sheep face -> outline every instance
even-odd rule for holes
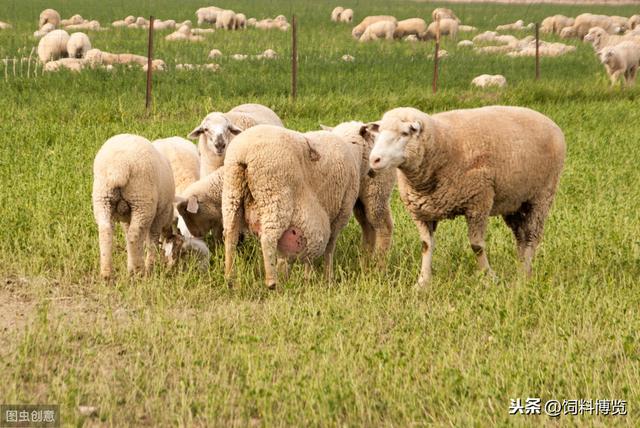
[[[422,131],[422,126],[420,122],[416,121],[411,122],[401,121],[389,121],[389,123],[373,123],[366,126],[369,132],[376,135],[374,145],[369,158],[370,166],[373,170],[378,170],[397,167],[403,163],[405,159],[405,150],[408,142],[413,138],[417,137]]]
[[[242,130],[234,125],[225,117],[222,114],[218,113],[206,117],[201,124],[190,133],[188,137],[191,139],[198,139],[200,144],[206,147],[213,153],[219,156],[223,156],[228,145],[235,135],[238,135]]]
[[[593,27],[595,28],[591,28],[583,40],[592,44],[595,46],[601,45],[600,44],[604,34],[606,33],[604,29],[597,27]]]
[[[208,232],[217,228],[221,228],[222,214],[221,209],[213,204],[200,204],[197,197],[193,195],[177,203],[177,209],[192,235],[197,238],[204,238]]]

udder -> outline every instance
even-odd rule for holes
[[[286,230],[278,240],[278,249],[283,255],[288,256],[294,256],[299,254],[305,250],[307,242],[302,232],[302,230],[296,227],[291,227]]]

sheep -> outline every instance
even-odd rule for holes
[[[318,131],[302,134],[279,127],[268,125],[259,125],[245,131],[237,137],[229,148],[225,162],[222,207],[225,254],[225,276],[231,286],[233,282],[233,261],[238,238],[245,224],[249,230],[259,236],[265,268],[265,284],[270,290],[277,286],[276,262],[288,269],[288,260],[301,260],[308,266],[316,257],[324,256],[324,277],[329,280],[332,276],[333,254],[338,235],[347,223],[357,198],[362,147],[348,143],[333,133]]]
[[[38,56],[40,60],[43,64],[49,61],[58,59],[67,56],[67,46],[70,36],[65,30],[53,30],[42,37],[39,42],[37,50]]]
[[[461,215],[466,217],[470,242],[480,268],[491,273],[485,250],[484,237],[489,215],[501,215],[514,234],[525,272],[530,276],[532,259],[543,234],[543,226],[554,197],[564,162],[566,147],[562,131],[552,120],[534,110],[518,107],[491,106],[476,109],[456,110],[430,116],[414,108],[396,108],[385,113],[379,122],[369,124],[368,130],[376,135],[375,143],[370,155],[370,166],[375,172],[398,167],[398,185],[401,198],[416,223],[422,244],[422,265],[417,287],[425,287],[430,280],[435,228],[439,221]]]
[[[517,20],[516,22],[509,24],[500,25],[496,27],[496,31],[500,31],[519,30],[524,30],[528,28],[528,27],[524,25],[524,21],[522,20]]]
[[[360,39],[367,27],[375,23],[383,21],[390,21],[397,25],[397,19],[392,16],[380,15],[378,16],[368,16],[364,18],[361,22],[352,29],[352,36],[356,39]]]
[[[65,29],[70,30],[84,30],[99,31],[101,28],[99,21],[95,20],[90,21],[79,24],[75,24],[66,26]]]
[[[236,27],[236,21],[235,12],[231,10],[225,10],[219,13],[215,24],[217,29],[234,30]]]
[[[423,19],[419,18],[412,18],[398,21],[397,26],[394,32],[394,38],[402,38],[408,35],[413,35],[417,36],[423,33],[427,30],[427,24]]]
[[[585,36],[592,27],[600,27],[611,34],[618,34],[624,32],[626,29],[626,24],[622,24],[615,19],[605,15],[594,15],[589,13],[585,13],[577,16],[574,23],[571,27],[573,30],[574,37],[581,39]]]
[[[202,29],[200,28],[193,28],[195,29],[191,29],[191,33],[194,34],[199,35],[206,34],[210,34],[215,32],[215,29],[211,28]]]
[[[112,25],[112,27],[120,28],[122,27],[126,27],[130,24],[128,24],[123,20],[115,20],[117,21],[113,21],[111,25]]]
[[[249,18],[247,21],[247,27],[255,27],[257,22],[256,18]]]
[[[350,8],[343,10],[343,11],[340,15],[340,22],[346,23],[350,23],[353,21],[354,11]]]
[[[396,22],[386,20],[382,21],[376,22],[368,26],[360,38],[358,42],[363,42],[372,41],[384,38],[384,39],[391,40],[394,38],[394,33],[397,26]]]
[[[152,60],[152,70],[155,71],[165,71],[167,67],[166,68],[166,63],[161,59],[154,59],[156,60]],[[148,69],[148,62],[142,66],[142,70],[146,72]]]
[[[272,49],[266,49],[263,53],[256,56],[257,59],[276,59],[278,56],[276,52]]]
[[[461,32],[473,32],[478,30],[477,27],[466,25],[459,25],[458,27],[458,31]]]
[[[39,23],[38,27],[40,28],[47,23],[52,23],[56,28],[60,23],[61,19],[60,15],[56,10],[52,9],[44,9],[40,14],[39,19]]]
[[[194,35],[190,25],[182,25],[174,32],[166,36],[164,40],[171,41],[180,41],[201,42],[205,40],[204,36],[198,35]]]
[[[564,39],[575,38],[577,35],[576,29],[572,26],[562,28],[559,34],[559,37]]]
[[[236,29],[246,29],[247,27],[247,20],[246,15],[242,13],[238,13],[235,17],[236,23]]]
[[[223,180],[225,169],[222,165],[221,167],[190,185],[176,196],[176,208],[187,229],[187,233],[183,232],[183,235],[187,235],[199,239],[203,239],[211,233],[214,243],[221,243],[223,230],[222,223],[222,213],[221,209],[222,201]]]
[[[67,43],[67,50],[69,57],[74,58],[83,58],[88,51],[92,48],[91,43],[89,38],[86,34],[79,32],[71,34]]]
[[[209,59],[217,58],[222,56],[222,52],[218,49],[213,49],[209,52],[208,57]]]
[[[577,50],[575,46],[558,43],[550,43],[542,41],[539,45],[538,54],[542,57],[557,57]],[[507,53],[507,56],[514,57],[532,57],[536,56],[536,52],[535,41],[531,41],[526,45],[517,47],[517,50]]]
[[[640,26],[640,15],[636,15],[638,14],[631,16],[628,21],[628,25],[630,30],[633,30]]]
[[[174,29],[176,28],[176,24],[175,20],[166,20],[164,21],[157,19],[155,20],[154,21],[154,30],[156,31],[160,31],[170,29]],[[213,32],[212,28],[211,31]]]
[[[471,84],[475,86],[485,88],[483,87],[494,86],[503,87],[507,84],[506,78],[502,75],[492,75],[484,74],[474,78],[471,83]]]
[[[288,22],[286,16],[283,15],[279,15],[274,18],[274,21],[284,23]]]
[[[155,249],[161,236],[165,238],[170,237],[173,218],[174,182],[170,164],[153,146],[146,138],[129,134],[119,134],[107,140],[96,155],[93,167],[94,175],[92,197],[93,210],[99,233],[100,259],[100,274],[105,279],[112,277],[112,248],[114,221],[121,221],[126,235],[128,259],[127,265],[129,273],[137,273],[142,271],[144,246],[146,242],[147,255],[144,265],[147,272],[151,269],[155,259]]]
[[[331,13],[331,21],[336,22],[340,22],[340,16],[344,9],[343,7],[337,6],[339,7],[335,7]]]
[[[609,46],[613,46],[625,40],[635,40],[640,43],[640,37],[632,34],[628,35],[613,35],[608,33],[600,27],[594,27],[589,30],[589,32],[584,36],[583,41],[591,43],[595,51],[598,52],[603,48]]]
[[[202,121],[187,137],[193,140],[198,140],[198,148],[201,158],[201,177],[205,176],[219,168],[224,162],[226,149],[235,136],[247,129],[260,124],[266,124],[283,127],[282,122],[275,112],[265,106],[258,104],[243,104],[233,108],[225,113],[217,112],[209,113]]]
[[[37,39],[41,39],[40,38],[54,30],[55,30],[55,26],[51,23],[48,23],[44,25],[39,29],[32,35]]]
[[[453,19],[445,18],[440,20],[440,36],[449,35],[453,39],[457,38],[458,26],[458,22]],[[429,24],[429,25],[425,33],[421,34],[420,38],[424,40],[435,39],[437,38],[437,30],[438,22],[433,22]]]
[[[346,54],[341,57],[342,62],[343,61],[348,62],[353,62],[355,59],[352,55]]]
[[[213,6],[209,7],[204,7],[197,10],[195,14],[197,18],[197,24],[202,25],[203,23],[216,24],[217,17],[219,13],[223,11],[223,9]]]
[[[458,42],[457,46],[466,48],[467,47],[472,47],[474,46],[474,42],[470,40],[463,40],[459,42]]]
[[[147,57],[128,53],[116,54],[105,52],[94,48],[85,53],[85,58],[86,62],[93,67],[100,65],[129,64],[136,64],[143,67],[149,63]]]
[[[640,65],[640,44],[632,41],[625,41],[613,46],[608,46],[602,49],[599,53],[601,62],[604,66],[611,81],[611,85],[614,86],[622,75],[626,84],[630,86],[635,83],[638,69]]]
[[[407,36],[403,39],[407,42],[418,42],[419,40],[418,36],[412,34]]]
[[[574,24],[575,20],[574,18],[570,18],[563,15],[558,14],[545,18],[542,22],[540,26],[540,32],[545,33],[552,33],[559,34],[563,28],[570,27]]]
[[[53,61],[49,61],[44,65],[43,70],[45,72],[56,72],[62,70],[63,68],[69,70],[73,72],[80,72],[84,67],[85,62],[81,59],[77,58],[63,58]]]
[[[167,264],[170,267],[174,267],[179,259],[190,258],[194,258],[198,261],[198,265],[201,271],[206,271],[209,266],[209,261],[211,257],[211,253],[207,245],[203,240],[175,233],[163,243],[164,252]]]
[[[246,54],[234,54],[230,57],[233,59],[239,61],[245,60],[249,58],[250,57]]]
[[[447,19],[452,19],[456,21],[459,25],[461,22],[460,20],[451,9],[445,8],[437,8],[432,11],[432,18],[434,22],[438,20],[439,18],[440,20]]]
[[[70,25],[82,24],[83,23],[87,21],[81,16],[82,15],[77,14],[75,15],[74,15],[68,19],[63,19],[60,21],[60,25],[64,27]]]
[[[12,29],[12,25],[6,22],[0,21],[0,30]]]

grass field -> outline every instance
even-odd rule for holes
[[[561,58],[542,59],[542,81],[533,82],[533,59],[475,55],[444,41],[451,56],[443,61],[440,92],[431,94],[433,45],[384,42],[363,46],[351,39],[349,27],[328,21],[336,1],[216,1],[255,18],[296,13],[300,22],[300,81],[298,101],[289,100],[289,60],[235,62],[227,58],[232,53],[258,54],[268,47],[288,56],[290,32],[217,32],[201,44],[170,43],[156,37],[156,56],[168,62],[170,71],[155,76],[153,112],[144,112],[145,81],[142,71],[64,73],[0,81],[0,403],[60,403],[64,425],[161,426],[567,426],[638,426],[640,418],[640,237],[640,89],[611,88],[590,47],[577,43],[578,51]],[[206,113],[247,102],[260,102],[275,109],[289,128],[306,131],[348,120],[375,120],[393,106],[413,106],[428,112],[493,104],[523,105],[549,115],[565,132],[568,148],[565,170],[530,281],[518,276],[514,240],[503,222],[493,219],[488,232],[488,255],[500,280],[495,283],[477,274],[463,219],[441,223],[434,260],[434,281],[424,294],[411,289],[418,275],[420,252],[417,230],[394,194],[394,242],[386,270],[372,269],[359,248],[361,232],[353,220],[339,238],[334,282],[304,281],[300,267],[275,293],[263,289],[259,247],[252,241],[241,248],[239,287],[229,290],[222,281],[222,252],[216,249],[207,274],[190,265],[178,273],[158,269],[148,279],[127,279],[124,242],[119,235],[114,259],[118,280],[108,285],[98,279],[98,241],[90,204],[93,156],[108,137],[125,132],[155,138],[188,134]],[[18,49],[31,50],[38,14],[45,7],[55,7],[65,17],[77,13],[105,24],[130,14],[192,20],[200,1],[7,0],[0,9],[0,20],[12,22],[16,30],[0,31],[0,58],[18,56]],[[522,18],[528,23],[559,12],[574,16],[584,11],[630,16],[637,7],[454,4],[461,21],[484,30]],[[509,416],[510,398],[554,399],[627,399],[628,416]],[[399,18],[428,17],[435,4],[376,0],[340,3],[354,8],[357,19],[370,14],[393,14]],[[107,51],[145,54],[144,30],[112,30],[90,34],[94,46]],[[211,47],[223,50],[220,73],[171,71],[177,62],[203,63]],[[470,89],[470,80],[481,73],[504,73],[510,85],[502,91]],[[86,420],[77,411],[78,404],[99,407],[98,417]],[[338,60],[347,53],[357,57],[352,64]]]

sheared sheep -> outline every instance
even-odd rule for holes
[[[47,23],[52,23],[56,28],[60,23],[61,19],[60,15],[56,10],[52,9],[44,9],[40,14],[39,19],[39,23],[38,27],[40,28]]]
[[[56,60],[62,57],[66,57],[68,55],[67,50],[67,46],[70,36],[65,30],[53,30],[42,37],[39,42],[37,50],[38,56],[41,62],[45,63],[52,60]]]
[[[83,58],[86,54],[91,48],[91,43],[89,37],[85,34],[80,32],[76,32],[71,34],[67,43],[67,50],[69,57],[74,58]]]
[[[360,38],[358,42],[363,42],[372,41],[380,39],[384,39],[391,40],[394,38],[394,33],[398,24],[392,21],[385,20],[383,21],[376,22],[368,26]]]
[[[396,108],[385,113],[380,121],[369,125],[370,131],[377,134],[370,158],[371,169],[381,171],[387,168],[398,168],[398,182],[401,199],[413,217],[422,241],[422,265],[417,285],[423,287],[430,281],[435,229],[439,221],[462,215],[466,217],[470,242],[481,270],[491,272],[486,254],[484,237],[489,215],[501,215],[514,234],[517,242],[519,256],[523,260],[525,273],[530,274],[532,260],[543,233],[543,226],[554,197],[564,162],[566,147],[562,131],[552,120],[534,110],[518,107],[491,106],[483,108],[451,111],[430,116],[414,108]]]
[[[368,16],[364,18],[361,22],[352,29],[352,36],[356,39],[360,39],[367,27],[375,23],[383,21],[390,21],[397,25],[397,19],[392,16],[380,15],[377,16]]]
[[[626,84],[630,86],[635,83],[636,78],[640,61],[640,44],[632,41],[625,41],[613,46],[608,46],[602,49],[599,53],[599,57],[607,72],[610,78],[612,87],[616,84],[619,78],[623,76]]]
[[[198,147],[201,158],[201,177],[206,176],[220,167],[223,163],[227,147],[236,136],[245,130],[260,124],[266,124],[283,127],[282,122],[275,112],[265,106],[258,104],[243,104],[233,108],[225,113],[217,112],[209,113],[195,129],[189,134],[188,138],[199,141]]]
[[[110,278],[112,271],[112,248],[114,221],[121,221],[126,235],[128,259],[127,265],[129,273],[139,273],[142,269],[143,263],[144,243],[147,250],[145,268],[148,272],[154,263],[156,248],[161,237],[165,238],[170,237],[173,218],[174,182],[170,164],[153,146],[147,139],[136,135],[122,134],[108,139],[98,152],[94,161],[94,176],[92,197],[94,216],[98,226],[100,249],[100,270],[102,278]]]

